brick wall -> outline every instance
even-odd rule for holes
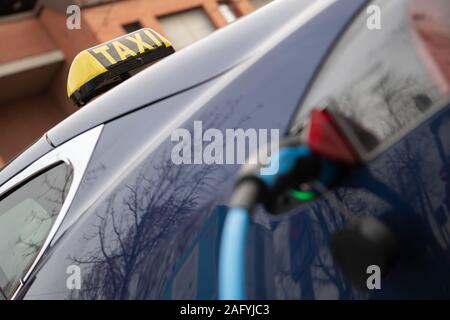
[[[61,50],[64,54],[65,60],[59,68],[46,91],[34,96],[26,96],[7,103],[0,104],[0,166],[13,157],[25,147],[41,136],[49,129],[76,110],[72,105],[66,95],[66,79],[69,67],[75,55],[86,48],[124,34],[123,24],[138,21],[145,27],[153,28],[159,32],[164,33],[157,17],[159,17],[194,8],[202,8],[216,28],[220,28],[228,24],[219,10],[219,0],[125,0],[117,2],[82,8],[81,30],[67,30],[66,25],[67,14],[53,9],[44,8],[34,17],[23,18],[16,21],[0,22],[0,43],[8,43],[8,50],[0,49],[0,65],[53,50]],[[229,0],[228,3],[237,16],[245,15],[254,11],[249,0]],[[27,86],[26,82],[19,85]]]

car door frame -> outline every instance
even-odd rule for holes
[[[103,129],[103,124],[85,132],[60,146],[52,150],[31,164],[29,166],[0,186],[0,199],[7,194],[16,190],[25,184],[31,179],[47,171],[59,163],[65,163],[70,166],[73,172],[73,178],[66,197],[60,211],[57,216],[42,246],[30,266],[25,272],[13,294],[9,299],[14,300],[44,254],[47,249],[51,244],[56,233],[70,207],[82,180],[92,154]]]

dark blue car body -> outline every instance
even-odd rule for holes
[[[174,127],[192,129],[194,120],[202,120],[204,128],[217,128],[223,131],[227,128],[275,128],[287,132],[304,97],[327,57],[347,27],[369,2],[361,0],[344,0],[333,2],[303,25],[295,26],[300,16],[312,1],[285,0],[276,2],[140,73],[89,104],[53,129],[0,172],[0,186],[44,154],[99,124],[105,124],[77,193],[55,237],[17,297],[27,299],[217,299],[217,270],[219,242],[225,214],[239,165],[175,165],[170,160],[171,147],[170,134]],[[450,105],[442,107],[358,169],[354,170],[325,196],[299,206],[279,216],[271,215],[259,207],[253,218],[247,249],[247,290],[250,299],[341,299],[450,298],[450,237],[449,232],[450,184],[438,174],[450,169],[450,138],[445,128],[450,128]],[[381,290],[361,290],[354,288],[333,262],[330,251],[330,241],[334,232],[344,227],[352,216],[374,216],[382,218],[397,236],[402,252],[389,274],[384,278]],[[82,286],[79,291],[66,288],[67,267],[74,264],[81,266]]]

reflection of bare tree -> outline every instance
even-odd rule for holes
[[[69,258],[75,263],[83,266],[83,283],[81,292],[72,292],[72,298],[91,299],[116,299],[161,297],[167,278],[173,267],[195,235],[192,230],[202,222],[204,216],[211,213],[210,208],[202,209],[211,199],[220,181],[224,179],[225,168],[214,165],[177,165],[172,162],[170,156],[171,149],[164,146],[161,153],[152,154],[153,160],[131,175],[129,182],[109,196],[106,205],[96,210],[97,220],[96,231],[85,238],[93,244],[94,249],[80,256],[73,256]],[[203,131],[210,127],[223,129],[227,119],[233,116],[233,109],[238,105],[239,99],[225,102],[227,108],[217,108],[226,112],[208,113],[207,121],[203,121]],[[232,123],[239,126],[251,118],[247,116]]]
[[[33,241],[28,240],[23,238],[20,234],[19,237],[16,243],[16,245],[20,245],[24,247],[26,247],[25,248],[22,253],[22,257],[26,258],[27,257],[36,255],[41,248],[43,244],[45,239],[39,239],[38,243],[35,238]],[[43,219],[39,218],[38,219],[42,221],[42,220]],[[32,214],[34,215],[34,210]]]
[[[337,95],[330,97],[320,104],[340,111],[345,115],[352,119],[357,123],[375,134],[381,141],[403,128],[412,124],[420,118],[421,114],[427,110],[437,98],[437,92],[429,83],[425,83],[412,76],[403,77],[389,72],[382,73],[374,71],[379,74],[371,75],[376,81],[373,83],[365,79]]]
[[[314,223],[314,236],[317,242],[318,250],[312,265],[314,269],[313,278],[318,286],[332,286],[337,290],[338,298],[343,299],[354,297],[355,293],[352,288],[342,275],[336,268],[331,258],[329,250],[319,249],[322,248],[328,248],[333,232],[340,229],[355,215],[359,215],[367,205],[363,193],[350,189],[342,188],[335,192],[330,192],[317,202],[311,205],[312,215],[312,220]],[[352,216],[347,215],[350,212]]]
[[[321,105],[337,110],[375,134],[383,141],[393,134],[419,120],[421,116],[436,100],[436,91],[428,85],[411,76],[403,78],[399,75],[388,72],[382,73],[374,69],[373,73],[347,90],[325,100]],[[330,257],[330,252],[319,248],[328,247],[332,232],[343,227],[349,218],[362,214],[377,215],[391,208],[379,199],[370,199],[378,196],[365,191],[342,188],[329,197],[325,197],[310,206],[312,213],[311,218],[315,226],[314,236],[317,249],[317,254],[312,262],[313,278],[316,286],[333,286],[337,291],[340,298],[349,298],[356,294],[335,267]],[[422,166],[432,165],[433,160],[419,153],[428,141],[414,141],[414,146],[407,143],[401,148],[397,148],[388,155],[386,161],[373,171],[379,170],[378,176],[406,199],[417,197],[414,209],[425,217],[429,216],[433,211],[431,199],[433,195],[430,187],[423,183],[424,178],[417,174]],[[341,209],[344,205],[351,215],[349,216]],[[378,204],[376,208],[369,208],[367,204]],[[335,201],[329,200],[335,197]],[[389,205],[395,206],[395,202]],[[369,80],[371,78],[377,81]]]
[[[98,238],[99,246],[87,255],[79,258],[72,258],[75,263],[89,266],[90,270],[83,280],[84,288],[79,298],[93,298],[122,299],[129,298],[129,288],[133,277],[139,274],[138,270],[144,262],[151,260],[150,256],[159,254],[157,247],[163,243],[173,241],[167,237],[184,225],[199,205],[201,194],[210,192],[214,187],[210,175],[214,166],[205,166],[200,170],[195,166],[176,166],[167,155],[161,165],[155,165],[149,170],[143,170],[137,177],[134,183],[115,193],[109,198],[105,214],[98,214],[99,224],[97,225],[98,233],[91,235],[91,239]],[[177,232],[178,236],[182,235],[185,239],[180,241],[185,244],[190,235]],[[155,270],[159,268],[164,261],[155,262]]]
[[[379,78],[378,82],[374,85],[372,90],[375,95],[378,96],[381,101],[381,106],[385,108],[388,112],[388,117],[382,120],[389,123],[392,131],[397,130],[403,126],[404,126],[409,117],[408,112],[411,108],[408,107],[408,98],[411,88],[417,87],[415,81],[410,76],[401,81],[392,74],[387,73]]]
[[[319,285],[334,286],[338,291],[340,298],[344,298],[349,297],[349,293],[350,289],[343,280],[342,275],[335,269],[331,259],[329,253],[323,250],[319,250],[314,260],[313,265],[315,271],[313,275],[314,279]],[[312,208],[314,215],[316,226],[320,231],[320,237],[323,239],[317,240],[326,248],[331,238],[332,231],[337,228],[335,216],[340,214],[339,212],[330,207],[329,201],[322,201],[322,206],[313,205]]]
[[[427,176],[434,173],[429,169],[436,166],[435,149],[428,135],[416,135],[414,142],[409,140],[387,152],[383,160],[378,161],[378,165],[370,167],[379,188],[383,189],[392,188],[392,190],[383,190],[384,194],[391,193],[386,197],[374,192],[378,190],[362,190],[364,183],[359,184],[358,189],[341,188],[333,193],[340,205],[324,197],[310,206],[312,212],[310,216],[315,228],[313,235],[317,253],[311,266],[313,279],[316,285],[331,286],[337,290],[339,297],[354,297],[359,293],[352,290],[337,271],[331,260],[328,248],[331,233],[343,227],[348,219],[360,215],[372,215],[377,216],[382,213],[390,212],[395,216],[399,212],[392,212],[403,206],[396,200],[415,199],[405,214],[411,214],[411,220],[417,211],[425,222],[424,229],[432,230],[434,217],[433,200],[442,196],[442,191],[430,182]],[[411,71],[403,75],[399,72],[386,71],[385,67],[379,65],[346,88],[338,88],[337,92],[312,91],[297,120],[296,128],[308,118],[307,112],[312,108],[320,106],[337,110],[376,135],[382,143],[400,130],[412,126],[422,119],[422,114],[439,101],[439,94],[428,79],[420,74],[416,76]],[[346,206],[351,215],[343,214],[340,206]],[[302,242],[300,250],[312,250]],[[445,247],[450,247],[447,240]],[[320,295],[320,288],[315,295]],[[438,145],[438,150],[443,148]],[[431,239],[429,243],[435,243]]]
[[[392,187],[394,189],[406,199],[415,199],[410,204],[414,210],[422,217],[423,223],[427,225],[426,229],[430,230],[434,229],[431,223],[435,216],[435,206],[432,199],[439,198],[440,189],[434,182],[427,178],[429,169],[438,171],[437,164],[437,155],[433,152],[427,152],[435,149],[430,142],[430,137],[426,135],[414,135],[414,141],[407,140],[400,146],[392,150],[385,157],[386,160],[382,168],[373,168],[375,175],[383,179],[393,176],[397,178],[389,180]],[[441,237],[442,242],[446,248],[450,248],[450,244],[445,237]]]
[[[40,234],[45,229],[47,234],[50,227],[55,218],[59,214],[72,182],[73,175],[73,171],[68,165],[62,165],[61,167],[65,171],[54,174],[50,172],[43,175],[37,179],[43,180],[39,182],[40,186],[36,189],[37,194],[32,198],[41,204],[41,206],[45,209],[44,214],[35,210],[31,210],[28,222],[34,226],[34,234],[30,235],[30,234],[25,235],[27,239],[24,239],[24,235],[20,234],[16,243],[21,245],[24,247],[22,255],[24,257],[34,256],[38,253],[45,241],[45,235],[35,236],[36,234]],[[49,227],[43,226],[47,223]]]
[[[378,206],[371,206],[375,197],[368,192],[360,189],[340,188],[338,190],[330,191],[316,200],[296,209],[296,214],[290,217],[288,221],[281,221],[274,232],[274,242],[276,258],[274,262],[277,271],[275,282],[278,297],[285,298],[298,298],[298,291],[302,297],[309,299],[316,298],[320,299],[327,298],[339,299],[360,298],[367,294],[353,290],[351,285],[336,268],[329,251],[330,242],[333,233],[345,226],[350,219],[356,216],[377,213]],[[285,236],[287,232],[285,225],[289,226],[291,238],[286,241]]]
[[[91,184],[96,182],[97,181],[97,177],[106,169],[106,166],[102,163],[100,163],[95,166],[91,167],[89,167],[85,174],[84,179],[83,177],[82,185]]]
[[[72,180],[72,168],[64,163],[60,163],[35,176],[4,197],[0,203],[0,214],[3,240],[1,248],[2,258],[0,269],[2,274],[2,291],[9,297],[18,285],[20,280],[27,271],[44,243],[62,206],[63,201],[66,196]]]
[[[418,120],[422,113],[426,112],[433,102],[437,99],[436,94],[436,90],[427,82],[423,82],[412,76],[404,77],[400,77],[386,72],[372,88],[374,94],[383,102],[373,108],[384,108],[388,111],[386,116],[381,119],[389,126],[385,133],[386,137],[411,124]],[[429,99],[428,103],[417,103],[425,99]]]
[[[44,179],[42,183],[42,193],[35,198],[39,201],[44,201],[53,204],[53,206],[48,218],[53,218],[60,213],[59,211],[66,197],[72,182],[73,174],[73,170],[68,166],[66,166],[66,170],[62,176],[55,177],[55,176],[44,175]]]

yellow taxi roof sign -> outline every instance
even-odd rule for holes
[[[88,49],[82,51],[75,57],[69,71],[67,85],[67,95],[76,105],[81,106],[97,95],[106,91],[112,87],[125,80],[141,69],[175,52],[172,44],[161,35],[149,28],[144,28],[139,30]]]

